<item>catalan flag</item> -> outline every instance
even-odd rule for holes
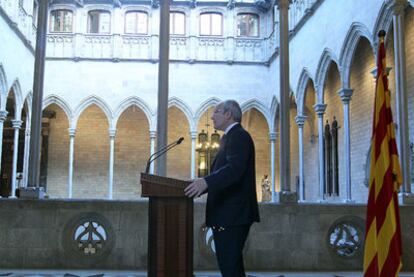
[[[377,61],[376,91],[374,109],[374,117],[370,157],[371,162],[370,167],[369,192],[367,208],[366,229],[364,260],[364,277],[390,277],[397,276],[402,266],[401,258],[402,252],[398,200],[397,193],[402,182],[402,178],[395,138],[395,134],[390,103],[390,93],[388,89],[388,81],[386,69],[385,49],[384,44],[385,31],[380,31],[378,35],[379,37],[379,45]]]

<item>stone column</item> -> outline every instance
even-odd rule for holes
[[[192,131],[191,133],[190,131],[191,141],[191,179],[195,179],[196,177],[196,145],[197,133],[196,131]]]
[[[277,135],[277,133],[275,132],[270,132],[269,134],[269,138],[271,147],[271,151],[270,155],[271,159],[271,180],[272,198],[272,202],[276,202],[277,198],[276,191],[275,182],[276,178],[275,173],[276,172],[275,167],[275,146]]]
[[[399,148],[399,154],[403,178],[403,184],[402,189],[405,194],[411,194],[410,165],[409,129],[408,125],[407,90],[407,86],[406,82],[407,78],[406,69],[405,43],[404,28],[404,18],[405,8],[407,4],[407,0],[388,0],[393,13],[394,42],[395,72],[396,96],[397,128],[397,140]]]
[[[314,109],[318,117],[318,135],[319,155],[318,153],[319,159],[319,191],[320,201],[324,201],[324,186],[325,182],[324,159],[324,125],[323,118],[326,108],[327,105],[322,103],[317,103],[319,104],[314,105]]]
[[[0,174],[1,172],[1,165],[2,153],[2,149],[3,131],[4,121],[6,120],[8,112],[4,110],[5,111],[0,111]]]
[[[41,138],[42,116],[43,87],[44,83],[45,55],[46,47],[46,35],[48,12],[48,0],[39,0],[38,19],[36,44],[34,70],[33,95],[31,122],[30,149],[29,164],[28,186],[39,188],[40,164]],[[36,197],[43,197],[38,188]]]
[[[288,15],[290,0],[279,0],[278,4],[279,14],[280,42],[279,54],[280,58],[280,118],[280,138],[279,142],[280,160],[280,169],[279,182],[281,187],[281,191],[279,197],[279,201],[284,202],[296,202],[296,198],[292,195],[290,186],[291,184],[290,177],[290,121],[290,96],[289,73],[289,22]]]
[[[115,140],[116,130],[111,129],[110,131],[109,129],[110,143],[110,148],[109,167],[109,171],[108,190],[108,199],[113,199],[113,182],[114,176],[113,178],[114,172],[114,156]]]
[[[15,191],[16,189],[16,180],[17,168],[18,156],[19,132],[22,125],[22,121],[20,120],[12,120],[12,126],[14,130],[14,137],[13,150],[12,179],[11,196],[12,198],[16,197]]]
[[[295,120],[298,126],[298,134],[299,154],[299,202],[303,202],[305,200],[304,185],[304,163],[303,138],[303,129],[305,121],[307,117],[303,115],[300,115],[296,116]]]
[[[351,99],[353,93],[353,89],[342,88],[338,93],[343,103],[344,119],[343,117],[344,131],[344,141],[345,167],[346,189],[346,202],[352,202],[351,187],[351,160],[350,137],[350,116],[349,103]]]
[[[156,135],[156,131],[150,131],[150,156],[154,154],[155,152],[155,143]],[[154,174],[154,163],[151,163],[150,166],[150,174]]]
[[[158,78],[157,126],[157,149],[161,149],[167,145],[168,123],[168,105],[169,83],[169,30],[170,4],[169,0],[160,0],[160,28],[159,55]],[[167,155],[162,155],[156,160],[157,171],[157,175],[166,176],[167,172]]]
[[[68,180],[68,198],[72,198],[73,192],[73,173],[74,153],[74,143],[76,131],[76,129],[72,128],[70,128],[69,131],[70,142],[69,149],[69,161]]]

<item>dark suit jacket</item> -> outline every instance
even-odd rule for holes
[[[212,166],[212,173],[204,178],[208,186],[208,193],[206,209],[206,226],[220,226],[224,227],[229,226],[249,225],[260,220],[259,215],[256,191],[255,162],[255,153],[253,140],[247,131],[239,124],[231,128],[226,136],[225,146],[220,149]]]

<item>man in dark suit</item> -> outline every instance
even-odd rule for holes
[[[197,197],[206,192],[208,193],[206,209],[206,226],[212,227],[216,251],[216,255],[221,273],[225,277],[245,277],[242,252],[251,224],[260,220],[256,193],[255,160],[255,153],[253,140],[247,131],[240,125],[242,114],[239,104],[233,100],[227,100],[217,105],[212,116],[214,128],[224,132],[216,158],[212,166],[211,174],[203,178],[194,180],[185,190],[187,197]]]

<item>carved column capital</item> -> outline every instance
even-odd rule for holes
[[[303,128],[304,124],[306,120],[307,116],[301,115],[299,115],[295,117],[295,120],[299,128]]]
[[[22,125],[23,122],[20,120],[11,120],[12,124],[12,127],[15,129],[20,129]]]
[[[0,111],[0,122],[4,122],[6,120],[8,113],[5,109],[4,111]]]
[[[158,132],[154,131],[150,131],[149,134],[150,132],[150,139],[155,139],[156,137],[156,133]]]
[[[353,92],[353,90],[348,88],[341,88],[338,92],[339,96],[340,96],[342,101],[344,104],[348,104],[350,102]]]
[[[68,130],[70,138],[71,137],[75,137],[76,131],[76,129],[74,128],[69,128]]]
[[[278,9],[284,9],[284,8],[288,9],[290,4],[292,3],[292,0],[278,0],[276,4],[278,7]]]
[[[318,116],[319,117],[323,116],[323,115],[325,112],[327,105],[322,103],[318,103],[313,106],[315,111]]]
[[[197,131],[191,131],[190,134],[192,140],[197,139],[197,135],[198,135]]]
[[[111,139],[115,138],[117,130],[115,129],[110,129],[108,130],[109,134],[109,135]]]
[[[269,132],[269,138],[270,142],[275,142],[277,138],[277,132]]]
[[[377,67],[376,67],[372,69],[371,71],[372,77],[373,75],[374,80],[376,80],[377,74]],[[387,76],[389,76],[390,72],[392,69],[392,67],[388,67],[387,65],[386,70]]]

